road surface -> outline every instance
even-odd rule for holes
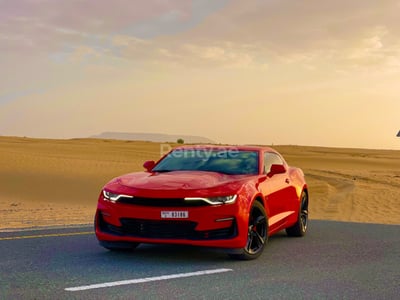
[[[67,228],[6,232],[0,233],[0,299],[294,299],[398,299],[400,292],[400,226],[349,223],[311,220],[308,234],[303,238],[289,238],[283,232],[271,238],[262,256],[254,261],[234,261],[222,253],[202,248],[167,245],[142,245],[132,252],[113,253],[98,246],[92,227]]]

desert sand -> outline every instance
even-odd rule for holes
[[[11,137],[0,137],[0,230],[10,230],[20,228],[32,228],[42,226],[61,226],[79,224],[92,224],[95,212],[97,199],[103,185],[112,178],[125,173],[143,170],[142,164],[146,160],[158,160],[162,148],[166,149],[165,145],[151,142],[86,139],[58,140]],[[306,175],[310,194],[310,219],[316,219],[387,224],[400,224],[400,151],[332,148],[296,146],[275,146],[284,156],[290,165],[301,167]]]

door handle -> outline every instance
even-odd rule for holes
[[[285,181],[288,185],[290,182],[288,178],[286,178]]]

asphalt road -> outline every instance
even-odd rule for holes
[[[288,238],[283,232],[271,238],[262,256],[255,261],[237,261],[229,259],[225,254],[195,247],[152,245],[142,245],[133,252],[116,253],[107,251],[98,245],[92,227],[51,229],[46,230],[0,233],[0,299],[224,299],[400,299],[400,226],[347,223],[312,220],[306,238]]]

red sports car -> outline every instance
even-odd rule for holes
[[[148,161],[144,163],[145,171],[123,175],[112,180],[105,185],[99,196],[95,222],[95,231],[100,244],[107,249],[115,250],[136,248],[140,243],[157,243],[182,244],[211,247],[225,248],[232,257],[242,259],[255,259],[262,253],[269,236],[285,229],[289,236],[302,236],[306,233],[308,218],[308,191],[302,170],[288,165],[279,153],[269,147],[241,146],[183,146],[174,149],[164,156],[158,162]]]

